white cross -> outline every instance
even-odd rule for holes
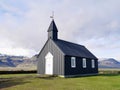
[[[52,11],[52,16],[49,17],[52,18],[53,21],[54,17],[54,11]]]

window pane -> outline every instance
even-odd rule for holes
[[[83,68],[84,68],[88,67],[86,65],[86,58],[83,58]]]
[[[92,68],[95,68],[95,62],[96,61],[92,60]]]
[[[76,58],[75,57],[71,57],[71,67],[74,68],[76,67]]]

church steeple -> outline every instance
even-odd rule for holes
[[[52,20],[47,32],[48,32],[48,39],[57,40],[58,38],[58,33],[57,35],[58,31],[56,25],[54,21],[54,19],[52,19]]]

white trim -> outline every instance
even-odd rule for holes
[[[45,74],[52,75],[53,75],[53,56],[49,51],[45,57]]]
[[[63,78],[76,77],[83,76],[87,76],[98,75],[98,73],[91,73],[89,74],[82,74],[70,75],[57,75],[62,78]]]
[[[71,67],[74,68],[76,67],[76,58],[75,57],[71,57]]]
[[[48,52],[45,57],[45,59],[49,58],[53,58],[53,55],[49,52]]]
[[[83,68],[86,68],[87,67],[86,62],[86,58],[83,58],[82,60],[83,64]]]
[[[57,75],[60,77],[65,78],[65,76],[63,75]]]

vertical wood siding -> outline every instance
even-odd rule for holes
[[[38,58],[38,69],[37,67],[38,74],[45,74],[45,57],[48,52],[51,52],[53,56],[53,74],[56,75],[64,75],[64,55],[55,44],[53,40],[52,42],[51,38],[46,44],[40,54]]]

